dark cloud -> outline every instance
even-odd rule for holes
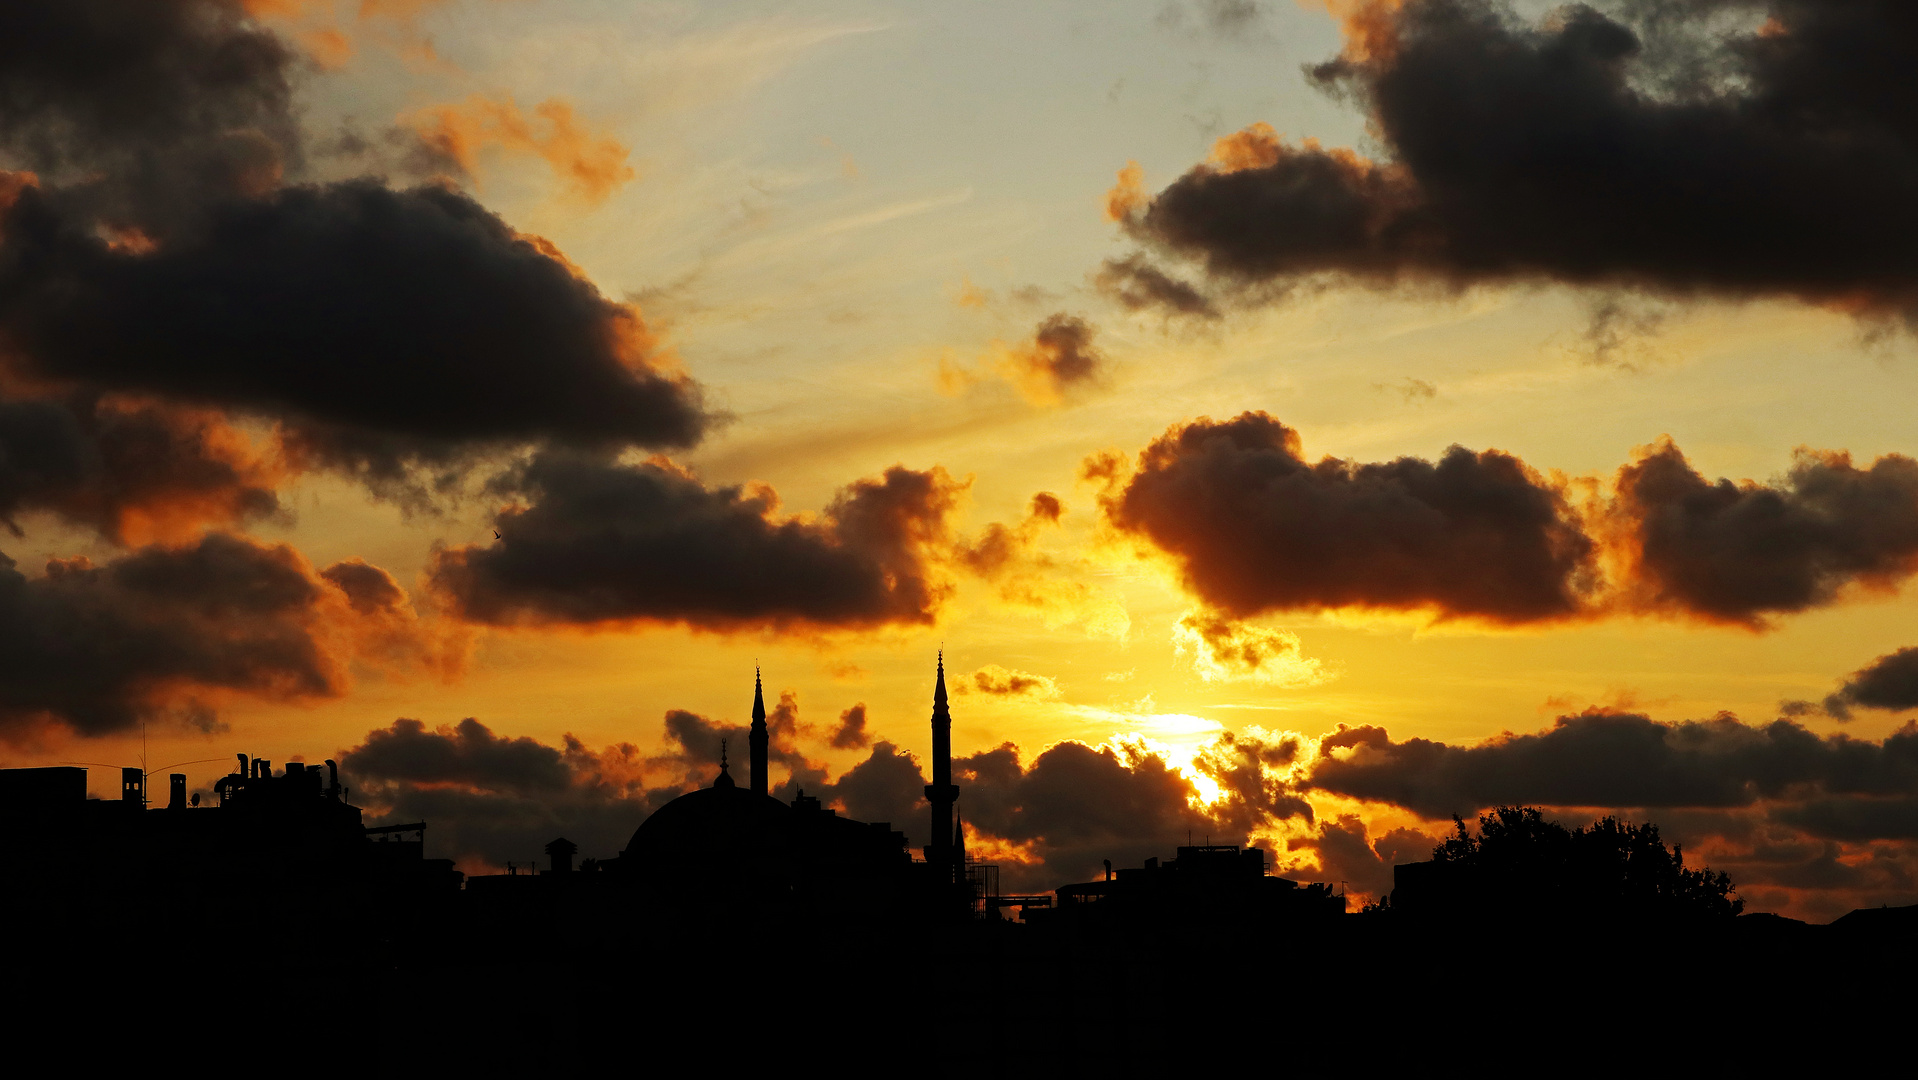
[[[1131,311],[1152,310],[1170,316],[1188,316],[1211,320],[1219,318],[1221,314],[1215,304],[1193,285],[1173,277],[1141,255],[1134,253],[1123,258],[1107,259],[1093,277],[1094,286]]]
[[[1050,677],[1008,669],[998,665],[985,665],[969,675],[955,679],[955,693],[977,692],[997,696],[1029,696],[1047,698],[1056,697],[1059,692],[1056,682]]]
[[[863,702],[854,705],[841,713],[838,725],[834,729],[829,741],[830,746],[836,749],[864,749],[870,745],[871,737],[866,730],[867,708]]]
[[[1080,317],[1058,313],[1044,319],[1035,331],[1028,370],[1033,376],[1046,379],[1058,394],[1093,380],[1099,375],[1104,359],[1092,345],[1095,329]]]
[[[708,487],[666,463],[626,465],[569,455],[543,454],[524,467],[509,483],[529,501],[498,514],[500,542],[441,550],[431,566],[431,579],[467,619],[488,623],[555,622],[586,624],[649,620],[721,629],[755,626],[866,627],[930,622],[944,594],[937,565],[959,486],[937,468],[925,473],[898,467],[844,489],[818,519],[780,518],[770,490]]]
[[[1770,813],[1772,819],[1820,839],[1854,842],[1887,839],[1918,840],[1918,790],[1894,797],[1824,797],[1776,808]]]
[[[1389,893],[1394,887],[1393,868],[1396,864],[1423,861],[1430,858],[1438,839],[1415,830],[1400,828],[1389,830],[1373,841],[1363,821],[1355,815],[1343,815],[1336,820],[1319,823],[1316,833],[1287,841],[1287,851],[1311,851],[1319,862],[1321,875],[1327,880],[1349,885],[1351,889],[1376,897]]]
[[[1636,606],[1758,626],[1767,614],[1801,611],[1829,603],[1847,585],[1890,588],[1918,569],[1918,462],[1900,455],[1883,456],[1866,469],[1855,468],[1846,454],[1799,450],[1783,485],[1734,484],[1730,479],[1708,482],[1667,439],[1619,471],[1617,511],[1629,532]]]
[[[1155,18],[1155,24],[1164,30],[1179,31],[1190,29],[1224,38],[1233,38],[1249,33],[1262,19],[1266,11],[1257,0],[1170,0]]]
[[[671,782],[649,787],[645,756],[628,743],[593,752],[569,734],[555,747],[527,737],[501,738],[479,721],[470,718],[429,731],[420,720],[398,719],[389,728],[370,730],[362,744],[343,752],[339,761],[354,800],[367,806],[379,822],[427,821],[434,854],[462,861],[471,870],[502,868],[509,862],[545,867],[544,844],[562,836],[577,844],[583,857],[606,858],[620,852],[641,820],[685,789]]]
[[[180,709],[210,716],[208,701],[233,692],[280,702],[337,696],[348,686],[348,665],[356,659],[378,661],[398,649],[393,638],[421,631],[410,610],[396,610],[394,599],[376,620],[361,616],[349,594],[334,583],[340,571],[318,576],[290,549],[214,533],[185,548],[146,547],[97,568],[84,559],[51,560],[43,577],[28,578],[2,555],[0,565],[0,732],[18,733],[46,724],[60,724],[86,736],[126,730],[147,719],[163,721]],[[414,637],[413,656],[433,649]]]
[[[1319,662],[1304,656],[1299,638],[1290,632],[1238,622],[1207,612],[1191,612],[1180,617],[1172,633],[1176,653],[1189,658],[1198,674],[1206,681],[1241,679],[1290,685],[1308,685],[1326,680],[1327,676]]]
[[[1038,492],[1032,498],[1029,505],[1029,515],[1032,520],[1058,523],[1064,512],[1063,502],[1055,495],[1048,492]]]
[[[1837,735],[1819,736],[1789,719],[1750,726],[1727,714],[1707,720],[1660,723],[1640,714],[1592,711],[1562,718],[1542,733],[1500,736],[1476,746],[1463,747],[1417,738],[1394,743],[1382,727],[1344,727],[1324,740],[1307,782],[1309,787],[1355,798],[1398,804],[1431,819],[1495,806],[1520,804],[1587,807],[1745,807],[1763,800],[1800,799],[1807,791],[1868,798],[1905,797],[1918,794],[1918,727],[1907,726],[1878,744]]]
[[[1367,465],[1327,458],[1310,465],[1301,456],[1298,434],[1265,414],[1249,412],[1227,422],[1201,420],[1170,430],[1142,452],[1136,472],[1122,480],[1109,468],[1088,466],[1088,475],[1112,478],[1102,500],[1107,520],[1124,532],[1147,540],[1175,558],[1188,588],[1213,607],[1239,617],[1275,610],[1354,606],[1393,609],[1424,609],[1511,624],[1567,617],[1580,611],[1593,548],[1560,492],[1510,455],[1453,448],[1437,463],[1411,458]]]
[[[266,198],[228,202],[210,210],[206,227],[143,254],[115,249],[79,222],[62,220],[30,188],[7,219],[0,254],[0,342],[40,377],[139,391],[287,420],[297,446],[320,458],[377,465],[396,454],[428,455],[474,444],[518,444],[547,439],[586,444],[691,445],[707,422],[691,382],[650,368],[650,338],[634,310],[609,302],[542,243],[521,235],[464,195],[431,186],[398,193],[367,180],[328,186],[285,188]]]
[[[279,480],[279,467],[216,413],[142,402],[110,401],[80,395],[68,400],[36,399],[0,401],[0,517],[17,530],[17,517],[28,511],[49,511],[121,543],[180,538],[202,525],[232,523],[277,515],[282,508],[272,486]]]
[[[571,784],[573,776],[560,751],[527,737],[501,738],[472,717],[430,733],[419,719],[400,718],[388,728],[370,731],[361,745],[351,750],[345,759],[356,774],[369,779],[409,781],[428,784],[468,784],[515,791],[558,791]]]
[[[1343,56],[1309,70],[1317,84],[1361,106],[1388,158],[1374,163],[1345,150],[1285,145],[1267,129],[1242,134],[1243,146],[1189,172],[1148,202],[1128,196],[1117,203],[1132,234],[1162,250],[1195,259],[1227,290],[1330,274],[1381,285],[1413,279],[1451,283],[1542,280],[1681,295],[1784,296],[1840,308],[1918,321],[1918,213],[1908,195],[1918,183],[1918,99],[1907,69],[1918,42],[1918,12],[1899,0],[1626,4],[1617,16],[1574,4],[1530,25],[1494,0],[1380,0],[1354,5]]]
[[[281,40],[250,20],[240,0],[11,0],[0,13],[0,154],[87,199],[112,220],[154,231],[177,225],[183,211],[215,196],[258,192],[276,186],[283,170],[301,157],[292,99],[296,53]]]
[[[1918,707],[1918,648],[1907,647],[1880,657],[1848,677],[1838,691],[1826,697],[1822,706],[1806,701],[1781,702],[1781,710],[1788,715],[1805,715],[1820,711],[1839,720],[1850,720],[1854,706],[1887,710],[1902,710]]]
[[[1014,345],[995,343],[993,353],[977,371],[942,362],[940,373],[941,386],[949,392],[959,392],[995,375],[1012,384],[1032,405],[1058,406],[1104,381],[1109,362],[1093,343],[1097,330],[1082,318],[1061,312],[1047,317],[1038,324],[1031,339]]]
[[[922,846],[928,841],[929,809],[924,797],[924,789],[928,781],[915,758],[887,740],[874,743],[867,758],[841,775],[835,783],[816,792],[855,820],[890,823],[894,829],[903,831],[915,845]]]

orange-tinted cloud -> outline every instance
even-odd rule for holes
[[[1340,24],[1346,39],[1343,56],[1355,62],[1390,59],[1396,50],[1399,29],[1395,18],[1400,9],[1405,6],[1405,0],[1317,0]]]
[[[1103,210],[1106,220],[1114,222],[1128,221],[1150,201],[1144,190],[1144,175],[1142,166],[1136,161],[1130,161],[1117,175],[1115,186],[1104,196]]]
[[[961,308],[976,309],[984,309],[991,301],[991,292],[976,285],[967,276],[953,294],[953,302]]]
[[[402,119],[414,130],[427,150],[460,175],[478,175],[482,150],[490,145],[544,159],[569,196],[596,206],[638,175],[628,161],[631,149],[612,137],[594,135],[584,127],[569,103],[555,97],[536,105],[530,118],[511,98],[496,100],[475,93],[463,103],[430,106]]]
[[[39,178],[32,171],[11,171],[0,169],[0,220],[4,220],[4,216],[12,207],[22,191],[39,183]],[[5,238],[0,233],[0,240]]]
[[[274,701],[298,701],[339,696],[349,687],[352,664],[407,672],[411,667],[389,668],[394,636],[419,626],[400,594],[370,608],[332,576],[319,574],[293,549],[216,533],[181,548],[145,547],[97,567],[84,558],[49,561],[42,577],[27,577],[0,555],[0,734],[11,735],[54,724],[88,736],[126,730],[145,719],[164,723],[184,712],[203,727],[214,722],[209,704],[236,695]]]
[[[1279,161],[1283,148],[1279,135],[1268,123],[1256,122],[1246,128],[1218,139],[1208,157],[1209,164],[1218,172],[1227,173],[1256,168],[1267,168]]]
[[[1847,587],[1889,592],[1918,571],[1918,461],[1892,453],[1860,470],[1845,453],[1799,449],[1782,486],[1706,480],[1668,438],[1641,450],[1636,461],[1620,469],[1609,521],[1621,533],[1612,546],[1624,556],[1622,578],[1629,583],[1626,603],[1635,608],[1760,627],[1769,616],[1828,605]]]
[[[1140,537],[1172,557],[1188,589],[1214,609],[1240,618],[1274,610],[1352,607],[1431,610],[1444,617],[1467,616],[1505,624],[1568,618],[1583,612],[1594,548],[1561,491],[1516,459],[1493,450],[1477,454],[1455,447],[1437,464],[1411,458],[1376,464],[1303,460],[1298,434],[1264,413],[1247,413],[1223,423],[1205,419],[1173,428],[1145,449],[1131,477],[1109,485],[1101,500],[1106,519],[1122,532]]]
[[[1047,408],[1060,405],[1104,381],[1110,365],[1103,353],[1092,343],[1097,330],[1083,318],[1061,312],[1041,320],[1030,340],[1011,345],[997,341],[978,368],[965,368],[944,359],[939,367],[940,390],[954,395],[996,376],[1013,386],[1031,404]]]
[[[992,584],[996,599],[1010,608],[1039,615],[1050,626],[1080,625],[1090,635],[1124,640],[1131,624],[1123,604],[1117,597],[1075,578],[1080,569],[1072,559],[1058,556],[1043,549],[1040,540],[1049,528],[1057,525],[1066,511],[1060,499],[1050,492],[1038,492],[1031,498],[1026,518],[1014,525],[992,522],[975,537],[957,538],[949,555],[955,566]]]
[[[420,16],[432,8],[444,6],[448,0],[240,0],[241,8],[256,19],[278,21],[281,31],[298,41],[315,64],[324,70],[335,70],[351,59],[363,39],[389,46],[407,60],[437,62],[431,39],[422,34],[417,24]]]
[[[26,511],[51,512],[122,544],[186,541],[208,527],[241,523],[281,512],[275,490],[287,473],[275,452],[259,446],[219,413],[130,398],[72,395],[62,398],[0,399],[0,519],[12,525]]]
[[[1189,612],[1180,618],[1172,631],[1176,654],[1189,660],[1195,672],[1206,682],[1242,680],[1284,686],[1307,686],[1325,682],[1330,676],[1318,660],[1304,656],[1298,636],[1290,632],[1235,621],[1209,612]]]
[[[329,71],[339,70],[349,62],[356,51],[354,42],[343,32],[333,26],[302,32],[298,39],[307,53],[321,69]]]

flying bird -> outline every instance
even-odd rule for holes
[[[494,530],[494,536],[496,540],[503,539],[497,530]]]

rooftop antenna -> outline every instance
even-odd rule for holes
[[[721,742],[722,748],[722,771],[727,768],[727,739],[722,738]]]

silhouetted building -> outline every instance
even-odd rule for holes
[[[1143,867],[1112,870],[1108,861],[1104,880],[1060,886],[1055,892],[1057,904],[1049,910],[1027,910],[1024,918],[1035,925],[1129,927],[1285,921],[1294,923],[1335,919],[1346,911],[1345,899],[1325,883],[1304,884],[1268,874],[1263,849],[1233,845],[1178,846],[1173,860],[1148,859]]]
[[[239,755],[237,771],[215,782],[216,804],[200,808],[188,797],[185,774],[171,774],[165,808],[147,809],[147,775],[138,768],[121,769],[118,800],[87,799],[84,768],[0,769],[0,865],[37,867],[37,873],[11,883],[14,895],[82,904],[102,895],[261,897],[357,888],[373,883],[456,890],[460,879],[449,860],[424,860],[422,841],[387,843],[389,830],[363,828],[361,810],[347,803],[334,761],[322,768],[293,761],[276,776],[270,762]]]
[[[545,846],[545,851],[550,861],[549,874],[569,874],[573,872],[573,859],[578,850],[577,845],[561,836]]]

